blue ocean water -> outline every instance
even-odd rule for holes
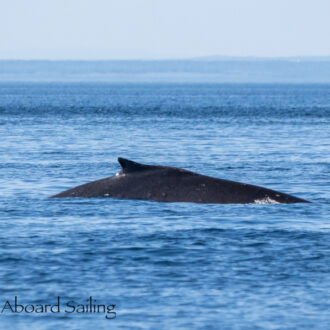
[[[152,83],[45,83],[1,82],[0,90],[0,326],[15,329],[82,329],[90,327],[128,329],[329,329],[330,321],[330,186],[330,84],[280,84]],[[211,176],[264,186],[310,200],[312,204],[272,205],[203,205],[188,203],[160,203],[148,201],[105,199],[48,199],[51,195],[79,184],[112,175],[119,170],[118,155],[143,163],[177,166]],[[86,304],[90,296],[98,304],[115,305],[116,319],[107,320],[106,313],[65,312],[65,303]],[[61,308],[60,313],[14,313],[4,307],[7,300],[12,306],[16,295],[19,304],[55,304],[60,296]]]

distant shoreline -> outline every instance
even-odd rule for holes
[[[154,83],[158,82],[175,83],[291,83],[330,83],[330,57],[325,57],[320,60],[316,57],[307,57],[305,58],[290,58],[286,59],[266,58],[241,58],[229,59],[231,58],[213,60],[209,58],[182,60],[100,60],[93,61],[85,60],[0,60],[0,82],[115,82]]]

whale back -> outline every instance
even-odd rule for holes
[[[166,166],[150,165],[141,164],[124,158],[119,157],[118,161],[121,167],[121,171],[114,176],[94,181],[75,187],[51,197],[106,197],[136,199],[142,199],[166,202],[218,203],[222,204],[231,203],[288,203],[309,202],[299,198],[266,188],[238,182],[210,177],[180,168]]]

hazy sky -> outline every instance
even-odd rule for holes
[[[148,59],[181,58],[215,55],[242,56],[315,56],[330,55],[330,0],[0,0],[0,59]]]

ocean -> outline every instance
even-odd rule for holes
[[[0,327],[15,329],[109,329],[330,329],[330,186],[330,83],[271,83],[196,81],[106,81],[45,79],[13,79],[15,72],[0,81]],[[96,198],[48,199],[51,195],[83,183],[113,175],[120,170],[117,157],[124,157],[141,163],[179,167],[210,176],[259,185],[310,200],[310,204],[276,204],[222,205],[183,203],[160,203],[151,201]]]

